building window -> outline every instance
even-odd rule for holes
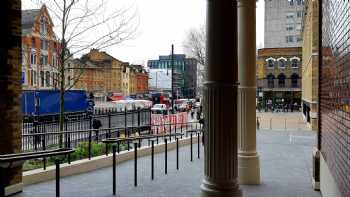
[[[268,60],[268,68],[274,68],[274,61],[272,60]]]
[[[32,70],[32,85],[35,84],[33,85],[37,85],[37,72],[34,70]]]
[[[50,72],[48,71],[46,71],[46,75],[45,78],[46,76],[45,83],[46,81],[46,86],[49,87],[50,85]]]
[[[286,64],[285,66],[286,62],[286,61],[282,59],[281,60],[280,58],[279,63],[280,68],[285,68]]]
[[[31,55],[31,59],[30,57],[31,61],[31,64],[34,65],[36,64],[36,56],[35,52],[32,52]]]
[[[293,19],[294,17],[294,13],[292,12],[288,12],[286,16],[287,19]]]
[[[287,25],[286,30],[289,31],[293,31],[294,30],[294,26],[292,25]]]
[[[301,18],[302,17],[302,13],[304,12],[301,11],[297,11],[297,18]]]
[[[298,68],[298,60],[294,59],[292,61],[292,68]]]
[[[48,41],[44,40],[41,40],[41,49],[44,50],[48,50]]]
[[[268,88],[274,88],[274,80],[275,78],[273,74],[271,73],[268,75],[267,76]]]
[[[301,36],[296,36],[297,42],[302,42],[303,40]]]
[[[302,0],[297,0],[297,5],[302,5]]]
[[[44,71],[40,71],[40,75],[41,87],[44,87],[45,83],[45,80]]]
[[[23,69],[22,71],[21,80],[22,84],[25,84],[25,80],[26,76],[25,78],[26,73]]]
[[[41,65],[48,65],[48,56],[46,55],[41,55],[40,61],[41,63]]]
[[[291,6],[295,5],[294,4],[293,0],[289,0],[290,7]]]
[[[280,75],[279,73],[278,80],[278,85],[280,88],[284,88],[285,86],[285,78],[286,78],[284,74],[282,72]]]
[[[294,72],[291,76],[291,82],[292,88],[297,88],[298,87],[299,75],[295,73]]]
[[[286,43],[293,43],[294,41],[294,36],[286,36]]]
[[[40,19],[40,33],[45,34],[47,34],[47,21],[45,17],[43,15]]]
[[[35,48],[35,38],[33,36],[31,40],[32,40],[32,48]]]

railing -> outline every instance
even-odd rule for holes
[[[73,144],[72,135],[76,134],[81,135],[81,133],[88,133],[89,151],[89,160],[91,157],[91,143],[93,140],[97,141],[102,140],[106,147],[106,156],[112,151],[113,157],[112,173],[113,179],[113,195],[116,195],[116,159],[117,155],[120,151],[120,143],[128,143],[128,151],[134,150],[134,186],[137,187],[138,157],[137,152],[142,146],[151,148],[151,159],[152,163],[150,171],[151,171],[151,180],[154,180],[154,148],[155,144],[164,143],[164,164],[165,174],[167,174],[168,164],[168,142],[175,141],[176,143],[176,169],[179,170],[179,140],[183,138],[184,136],[190,138],[190,161],[193,162],[193,138],[198,137],[197,150],[197,157],[200,158],[200,143],[201,133],[203,129],[203,125],[198,122],[185,122],[187,123],[165,124],[153,125],[136,127],[112,128],[94,129],[75,131],[51,132],[44,133],[26,134],[22,137],[29,137],[43,139],[48,139],[53,135],[62,135],[65,143],[68,148],[64,149],[45,150],[47,147],[45,141],[42,146],[37,146],[38,150],[40,147],[43,151],[28,153],[21,153],[13,156],[19,158],[23,155],[37,155],[24,158],[23,157],[19,160],[26,160],[30,159],[43,158],[44,170],[46,167],[45,163],[47,158],[45,157],[54,156],[56,150],[66,150],[65,154],[68,154],[68,164],[70,164],[70,154],[73,152],[70,148],[74,146]],[[60,181],[59,177],[60,171],[60,161],[56,159],[55,161],[56,167],[56,197],[60,196]],[[0,155],[0,165],[3,161]],[[109,150],[110,145],[112,146],[112,150]],[[98,134],[93,135],[94,132],[98,132]],[[2,185],[3,192],[5,187]],[[64,153],[56,153],[60,155]],[[50,156],[49,152],[53,153]],[[163,128],[161,132],[159,130]]]
[[[301,79],[294,79],[296,80],[289,78],[284,79],[286,80],[281,81],[278,79],[276,78],[271,80],[265,79],[257,79],[257,87],[272,89],[277,88],[301,88]]]
[[[28,119],[23,122],[22,131],[22,151],[43,150],[51,146],[56,147],[59,145],[60,136],[62,136],[66,143],[70,140],[73,146],[78,143],[83,141],[87,141],[89,138],[94,137],[98,138],[103,135],[112,134],[117,133],[117,132],[126,128],[143,127],[150,125],[151,119],[151,113],[149,109],[145,110],[137,110],[113,113],[92,115],[66,116],[64,124],[64,132],[60,132],[58,119],[50,120],[44,120],[38,121],[35,119]],[[93,132],[93,120],[95,119],[100,120],[102,124],[101,132]]]
[[[4,197],[6,195],[5,190],[6,185],[5,182],[5,171],[11,168],[19,166],[24,162],[31,159],[43,158],[50,157],[54,157],[62,155],[66,155],[71,153],[75,151],[74,150],[68,149],[55,149],[53,150],[43,151],[22,153],[12,154],[0,155],[0,197]],[[56,197],[60,197],[60,159],[56,157],[55,161],[56,169]]]

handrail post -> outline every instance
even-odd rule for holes
[[[179,170],[179,139],[180,138],[176,137],[176,169]]]
[[[193,135],[191,132],[190,137],[190,149],[191,163],[193,160]]]
[[[59,197],[60,195],[60,161],[59,159],[55,159],[56,171],[56,197]]]
[[[137,146],[138,146],[136,142],[134,144],[134,185],[136,188],[137,184],[137,148],[138,150]]]
[[[154,180],[154,140],[151,140],[151,180]]]
[[[112,148],[113,150],[113,195],[116,195],[116,147],[114,144]]]
[[[165,137],[164,141],[165,145],[165,174],[167,174],[167,140]]]

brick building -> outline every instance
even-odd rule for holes
[[[317,150],[315,150],[315,182],[319,184],[323,197],[346,197],[350,196],[350,93],[349,89],[350,85],[350,41],[349,37],[350,28],[349,24],[350,20],[349,9],[350,11],[350,3],[346,1],[326,0],[322,1],[321,11],[321,33],[320,46],[322,46],[320,61],[319,100],[319,126]]]
[[[257,67],[257,82],[258,100],[262,107],[268,107],[270,108],[279,106],[283,104],[285,107],[285,105],[297,103],[297,105],[300,105],[301,95],[301,61],[302,63],[301,54],[302,51],[300,47],[291,47],[287,48],[266,48],[258,50]]]
[[[131,65],[131,67],[133,67],[134,76],[133,85],[133,90],[134,90],[132,94],[143,94],[148,93],[148,74],[146,70],[141,66],[143,65]]]
[[[318,28],[319,28],[318,23],[319,16],[318,12],[318,1],[306,0],[305,5],[303,27],[303,38],[302,57],[303,61],[302,70],[302,109],[304,117],[309,127],[313,130],[317,130],[318,126],[318,80],[319,68],[318,55],[319,41],[318,37],[319,33]]]
[[[22,85],[23,89],[51,89],[57,86],[57,80],[59,76],[57,69],[59,62],[59,50],[60,44],[53,30],[53,23],[45,5],[43,5],[40,9],[24,10],[22,12],[22,18],[21,20],[22,28]]]
[[[89,76],[95,80],[87,81],[81,81],[83,86],[80,86],[84,89],[86,89],[89,91],[93,91],[97,90],[102,91],[106,94],[111,92],[116,93],[124,93],[124,86],[122,86],[122,74],[124,74],[125,63],[113,57],[105,52],[96,49],[92,49],[90,52],[82,56],[81,61],[89,68],[87,72],[82,74],[83,79],[89,79]],[[100,79],[104,81],[101,85],[97,84]],[[75,72],[82,72],[77,69],[75,69]],[[93,87],[93,89],[88,90],[88,87]]]

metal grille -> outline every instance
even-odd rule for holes
[[[322,4],[323,19],[322,26],[322,60],[320,82],[320,114],[321,122],[320,127],[322,136],[321,141],[322,145],[321,150],[326,161],[330,169],[343,196],[350,196],[350,2],[347,0],[324,0]]]

